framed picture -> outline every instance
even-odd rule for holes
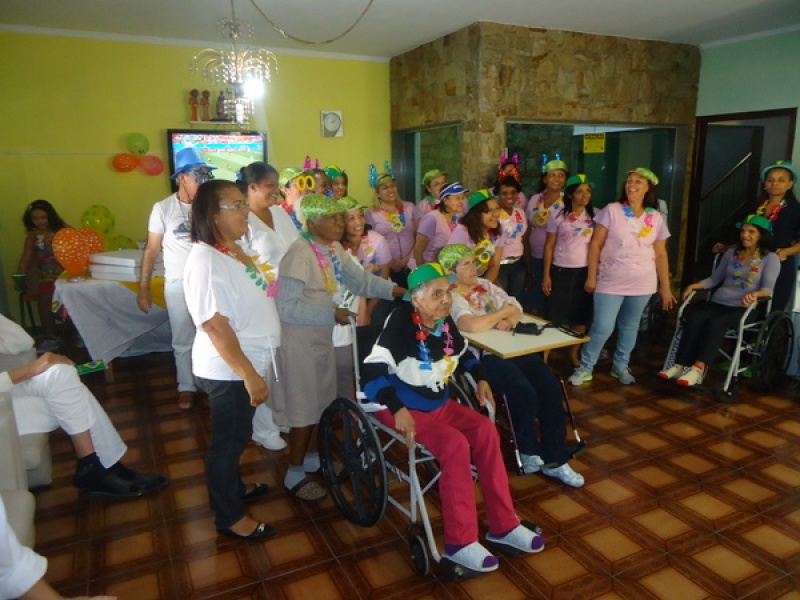
[[[343,137],[343,122],[342,111],[324,110],[320,113],[321,123],[321,133],[322,137]]]

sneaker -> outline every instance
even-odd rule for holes
[[[673,366],[666,369],[663,369],[657,373],[657,376],[663,379],[670,380],[675,379],[679,377],[684,374],[687,369],[687,367],[678,364],[674,364]]]
[[[562,465],[555,468],[544,468],[540,471],[547,476],[558,478],[567,485],[576,488],[584,486],[584,477],[573,470],[567,462]]]
[[[264,436],[253,434],[252,438],[255,443],[269,450],[276,451],[280,451],[287,447],[286,441],[276,432],[275,434]]]
[[[635,384],[636,380],[629,368],[626,366],[619,367],[617,366],[613,366],[611,372],[611,376],[619,380],[622,384],[626,385]]]
[[[521,459],[523,473],[530,474],[538,472],[541,468],[544,462],[539,456],[535,455],[530,455],[520,454],[520,461]]]
[[[513,549],[528,553],[537,553],[543,550],[545,544],[544,537],[521,524],[503,536],[497,536],[490,533],[486,533],[486,540],[492,543],[507,546]]]
[[[572,375],[568,379],[569,383],[574,386],[579,386],[583,384],[591,381],[593,377],[592,372],[585,369],[581,367],[577,367],[574,371]]]
[[[700,384],[704,380],[705,369],[701,369],[697,367],[693,366],[686,370],[682,376],[677,380],[677,384],[683,386],[694,386]]]

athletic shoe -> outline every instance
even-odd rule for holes
[[[520,457],[522,465],[522,469],[525,474],[530,474],[538,472],[541,468],[544,462],[539,456],[535,455],[530,455],[520,454]]]
[[[269,450],[276,451],[280,451],[287,447],[286,441],[277,432],[267,436],[261,436],[253,434],[252,438],[255,443]]]
[[[593,377],[592,372],[581,367],[577,367],[574,371],[572,375],[568,379],[569,383],[574,386],[579,386],[583,384],[591,381]]]
[[[544,468],[540,471],[547,476],[558,478],[567,485],[576,488],[584,486],[584,477],[573,470],[568,463],[565,463],[556,468]]]
[[[619,367],[617,366],[613,366],[611,372],[611,376],[619,380],[622,384],[626,385],[635,384],[636,380],[629,368],[626,366]]]
[[[663,379],[670,380],[676,379],[685,373],[688,367],[676,364],[672,365],[674,366],[662,370],[657,373],[657,376]]]

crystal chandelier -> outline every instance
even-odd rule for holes
[[[234,0],[231,0],[231,18],[221,20],[218,25],[221,35],[230,42],[230,47],[223,49],[214,49],[206,48],[192,58],[192,72],[200,71],[208,82],[217,85],[221,84],[228,87],[227,96],[224,102],[225,113],[237,124],[246,125],[254,110],[251,88],[253,84],[259,85],[270,81],[273,71],[277,71],[277,58],[272,52],[261,48],[243,48],[239,45],[243,39],[252,37],[252,27],[248,22],[237,19],[234,6]]]

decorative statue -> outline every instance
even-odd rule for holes
[[[210,121],[209,108],[209,104],[210,92],[207,90],[203,90],[200,98],[199,103],[202,109],[202,121]]]
[[[226,117],[224,104],[225,100],[224,91],[220,89],[219,95],[216,102],[216,114],[218,120],[225,120]]]
[[[198,121],[198,112],[197,107],[198,103],[199,89],[192,89],[190,92],[190,96],[188,104],[191,106],[191,121]]]

